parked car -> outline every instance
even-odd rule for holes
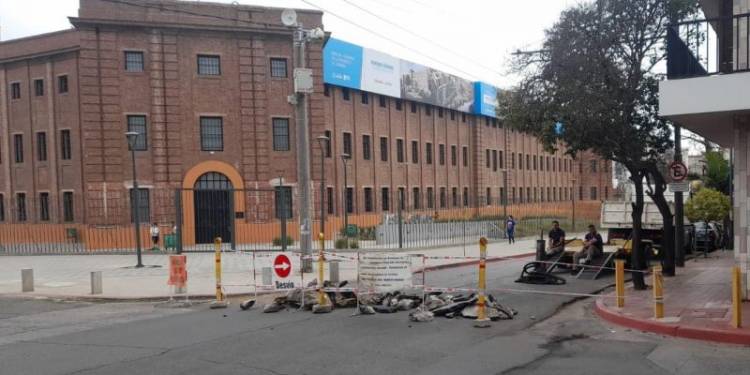
[[[697,222],[693,223],[695,230],[694,234],[695,248],[698,252],[705,248],[710,252],[722,247],[723,239],[723,231],[720,223],[714,222]]]

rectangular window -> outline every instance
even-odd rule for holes
[[[35,96],[43,96],[44,94],[44,80],[42,79],[34,79]]]
[[[455,145],[451,145],[451,164],[452,166],[456,166],[457,164],[457,146]]]
[[[341,89],[342,93],[342,99],[345,101],[349,101],[350,99],[350,93],[349,89],[344,87],[344,88]]]
[[[44,132],[38,132],[37,135],[36,139],[37,143],[36,148],[37,146],[37,160],[40,161],[46,161],[47,159],[47,154],[46,133]]]
[[[526,169],[529,170],[531,169],[531,164],[530,159],[531,159],[529,154],[527,154],[526,157]]]
[[[49,193],[44,192],[39,194],[39,221],[50,221],[49,208]]]
[[[150,220],[150,201],[149,197],[150,193],[149,189],[145,188],[140,188],[136,190],[132,188],[129,191],[130,200],[131,216],[131,222],[135,222],[136,201],[137,205],[139,221],[141,223],[148,223]]]
[[[413,188],[413,208],[419,210],[417,209],[421,209],[421,199],[420,190],[418,187],[414,187],[416,188]]]
[[[604,191],[604,198],[606,201],[609,197],[609,192],[608,187],[605,186]]]
[[[498,167],[497,158],[497,150],[492,150],[492,167],[493,171],[497,171]]]
[[[486,156],[485,154],[486,162],[486,168],[490,168],[491,164],[491,151],[488,149],[486,149]]]
[[[465,187],[463,190],[463,203],[464,207],[468,207],[469,205],[469,193],[468,188]]]
[[[523,170],[523,155],[520,153],[518,153],[518,168],[519,170]]]
[[[431,116],[432,112],[432,109],[430,105],[425,105],[425,115],[427,116]]]
[[[499,187],[499,192],[500,196],[501,204],[507,204],[507,198],[505,190],[505,188],[501,187],[500,189]]]
[[[353,213],[354,211],[354,189],[351,187],[347,187],[345,191],[345,205],[347,213]]]
[[[368,104],[369,102],[369,96],[367,92],[361,92],[361,96],[360,94],[361,99],[361,103],[364,104]]]
[[[444,112],[443,108],[438,108],[438,117],[441,118],[444,116]]]
[[[432,187],[428,187],[427,190],[427,208],[430,209],[434,209],[434,190]]]
[[[288,219],[293,217],[293,205],[292,188],[288,186],[277,186],[274,188],[275,192],[275,203],[276,219]]]
[[[579,186],[579,200],[583,200],[584,198],[584,190],[583,186]]]
[[[401,99],[396,99],[395,104],[396,102],[396,109],[397,111],[401,111],[402,110],[403,102]]]
[[[23,144],[23,135],[21,134],[15,134],[14,137],[14,146],[15,162],[18,163],[23,163],[24,159]]]
[[[415,164],[419,163],[419,145],[418,141],[412,141],[411,144],[412,163]]]
[[[414,102],[410,102],[410,109],[411,113],[416,113],[417,111],[417,104]]]
[[[490,126],[490,121],[489,117],[485,117],[485,126],[488,127]]]
[[[404,162],[404,141],[401,139],[397,139],[397,162],[402,163]]]
[[[390,209],[390,197],[389,188],[385,187],[381,189],[381,205],[382,211],[389,211]]]
[[[533,158],[533,170],[537,170],[537,155],[534,155]]]
[[[430,142],[426,143],[425,156],[425,160],[426,164],[430,165],[432,164],[433,156],[433,150],[432,143],[428,143]]]
[[[439,164],[441,165],[445,165],[445,146],[444,144],[440,144],[439,147]]]
[[[519,194],[518,201],[519,203],[523,203],[523,188],[519,188],[518,190]],[[514,186],[512,189],[512,197],[513,203],[516,203],[516,197],[517,197],[516,193],[516,189]]]
[[[370,135],[363,135],[362,138],[363,158],[365,160],[370,160],[371,158],[371,139]]]
[[[328,84],[324,84],[324,96],[329,98],[331,89],[330,86]]]
[[[498,152],[498,162],[500,170],[505,168],[504,166],[503,151],[501,150],[499,151]]]
[[[463,165],[464,167],[468,167],[469,160],[468,159],[468,148],[467,146],[463,146],[462,149],[462,153]]]
[[[590,168],[592,173],[597,173],[597,160],[590,160]]]
[[[452,121],[455,120],[455,112],[454,110],[450,110],[450,118]]]
[[[333,215],[334,213],[334,192],[332,187],[327,187],[326,190],[327,194],[326,198],[327,212],[328,214]]]
[[[452,190],[452,206],[454,207],[458,207],[458,189],[455,187],[453,187]]]
[[[21,87],[19,82],[13,82],[15,83],[11,83],[11,98],[14,99],[20,99],[21,97]]]
[[[69,160],[72,158],[71,135],[70,130],[61,130],[61,140],[60,138],[61,146],[61,160]]]
[[[381,95],[379,97],[379,106],[383,108],[387,107],[386,106],[387,100],[385,96]]]
[[[595,187],[591,187],[590,190],[590,199],[592,200],[596,200],[597,198],[597,188]]]
[[[4,195],[2,194],[0,194],[0,222],[4,222],[5,220],[5,207]]]
[[[461,120],[464,124],[466,121],[466,115],[467,114],[463,113],[461,115]]]
[[[216,76],[221,75],[221,71],[220,56],[216,55],[197,55],[197,69],[198,75],[207,75]]]
[[[405,188],[401,187],[398,188],[398,192],[399,208],[402,210],[406,209],[406,203]]]
[[[381,161],[386,162],[388,161],[388,138],[386,137],[380,137],[380,155]]]
[[[445,208],[446,206],[447,200],[446,193],[446,189],[445,187],[441,187],[440,190],[440,198],[439,196],[440,204],[440,208]]]
[[[223,151],[223,119],[220,117],[200,117],[200,126],[201,150],[206,151]],[[275,150],[276,134],[276,122],[274,118],[274,148]],[[287,148],[288,150],[288,143]]]
[[[364,188],[364,208],[365,212],[372,212],[373,210],[373,203],[372,188],[368,187]]]
[[[516,167],[516,163],[515,154],[511,152],[510,155],[511,165],[511,169],[515,169]]]
[[[288,76],[287,67],[287,58],[270,58],[271,77],[281,78],[285,78]]]
[[[67,93],[68,91],[68,77],[67,75],[63,75],[58,77],[58,93]]]
[[[491,188],[487,187],[489,188],[486,188],[486,205],[488,205],[488,206],[492,204],[491,192]]]
[[[127,115],[127,122],[128,132],[134,132],[138,133],[134,146],[134,151],[143,151],[147,150],[147,125],[146,116],[140,115]],[[131,150],[129,143],[128,145],[128,149]]]
[[[26,203],[26,194],[24,193],[17,193],[16,206],[17,204],[17,218],[18,222],[24,222],[27,220]]]
[[[74,221],[74,209],[73,196],[73,192],[63,192],[63,220],[66,222],[70,222]]]
[[[332,132],[328,130],[325,131],[325,136],[328,140],[325,140],[325,157],[327,158],[331,158],[332,154],[331,143],[332,145]]]
[[[274,151],[290,151],[290,138],[289,119],[285,118],[272,118],[273,134],[273,147]]]
[[[350,156],[352,156],[352,134],[348,132],[344,132],[343,135],[343,154]]]
[[[125,70],[129,72],[144,72],[144,56],[143,52],[137,51],[125,51],[124,54],[125,66]]]

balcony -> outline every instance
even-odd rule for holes
[[[667,33],[667,77],[671,79],[690,78],[718,74],[725,74],[750,71],[748,63],[750,59],[750,12],[729,17],[711,18],[681,22],[670,26]]]

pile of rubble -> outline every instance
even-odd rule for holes
[[[388,293],[370,294],[363,294],[359,296],[359,305],[355,293],[351,291],[333,291],[324,293],[324,304],[338,308],[350,308],[359,306],[359,314],[394,313],[400,311],[412,311],[409,315],[411,320],[420,322],[429,321],[435,317],[476,319],[478,314],[478,296],[472,293],[468,295],[433,292],[426,294],[424,302],[421,295],[411,292],[405,292],[397,291]],[[313,310],[318,301],[319,296],[315,288],[318,282],[312,281],[305,289],[301,288],[292,289],[286,295],[275,298],[273,302],[264,306],[263,312],[268,313],[276,312],[290,308],[309,310]],[[490,294],[485,299],[487,317],[493,321],[504,319],[512,319],[518,313],[513,309],[501,305],[494,296]],[[335,286],[328,281],[324,281],[323,288],[342,288],[347,285],[346,280]]]

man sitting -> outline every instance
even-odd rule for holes
[[[583,248],[573,255],[573,272],[577,272],[577,266],[579,265],[580,259],[585,257],[584,262],[589,265],[594,257],[602,255],[603,251],[603,240],[600,234],[596,230],[595,225],[588,225],[588,232],[585,236]]]
[[[556,220],[552,222],[553,226],[552,230],[550,230],[548,234],[549,240],[548,248],[545,253],[546,257],[549,258],[554,256],[564,251],[565,243],[565,232],[560,227],[559,222]]]

